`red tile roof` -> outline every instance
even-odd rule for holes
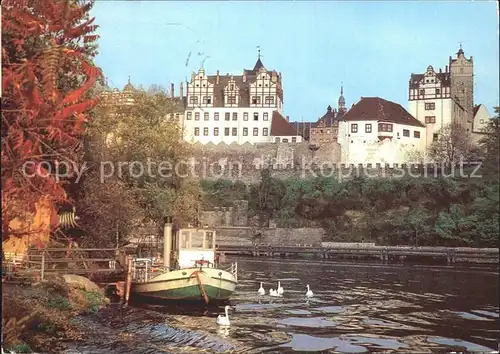
[[[353,106],[344,116],[342,119],[346,121],[374,120],[382,122],[388,122],[413,126],[424,127],[426,126],[414,117],[399,104],[377,97],[363,97],[360,101]]]
[[[480,107],[480,104],[479,104],[473,107],[473,116],[474,118],[477,113]]]
[[[296,130],[278,111],[274,111],[272,116],[271,129],[271,136],[298,136],[298,134]]]

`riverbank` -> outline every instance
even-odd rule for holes
[[[2,301],[3,315],[2,313],[3,349],[12,350],[17,353],[42,352],[60,352],[66,348],[65,343],[84,339],[84,333],[73,319],[77,316],[94,312],[109,302],[97,285],[85,278],[76,276],[50,276],[47,280],[29,285],[15,284],[4,282],[1,287],[3,292]]]

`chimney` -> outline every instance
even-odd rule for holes
[[[286,119],[286,121],[289,122],[289,116],[287,114]]]
[[[243,77],[243,82],[246,82],[247,80],[246,74],[244,74]]]
[[[170,95],[172,99],[173,97],[174,99],[174,83],[171,83]]]
[[[446,65],[445,70],[446,74],[448,71],[448,65]]]
[[[217,70],[216,79],[216,84],[219,84],[219,70]]]
[[[180,97],[182,100],[183,96],[183,82],[180,82],[180,90],[179,88],[180,92]]]
[[[440,67],[439,69],[439,73],[442,73],[442,69]]]

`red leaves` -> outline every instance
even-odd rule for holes
[[[47,196],[52,200],[66,200],[67,196],[62,184],[49,169],[56,157],[61,161],[73,161],[78,155],[76,149],[81,149],[81,134],[90,109],[97,105],[97,100],[84,97],[102,74],[89,60],[90,44],[99,37],[91,33],[97,28],[88,16],[91,6],[90,2],[67,0],[53,0],[33,1],[28,8],[26,0],[4,0],[2,4],[2,86],[3,90],[2,105],[2,200],[14,200],[30,207],[43,196]],[[2,205],[2,212],[11,218],[17,216],[14,211]],[[85,77],[83,84],[71,83],[74,77]],[[27,162],[27,168],[22,170]]]

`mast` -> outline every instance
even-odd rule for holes
[[[163,248],[163,263],[164,267],[168,270],[170,269],[171,249],[172,241],[172,218],[168,216],[166,217],[165,218],[164,233]]]

